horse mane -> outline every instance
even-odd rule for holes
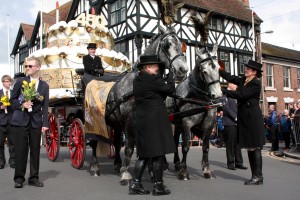
[[[162,34],[160,33],[159,33],[155,35],[150,39],[149,44],[151,44]]]

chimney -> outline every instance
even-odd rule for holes
[[[244,6],[249,7],[250,7],[249,2],[249,0],[240,0],[243,4]]]

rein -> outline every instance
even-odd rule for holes
[[[164,39],[171,35],[176,36],[174,37],[178,36],[174,33],[176,32],[170,32],[170,33],[163,35],[160,40],[158,48],[156,54],[158,56],[160,51],[162,51],[168,60],[169,64],[170,65],[166,66],[166,69],[170,69],[169,70],[173,68],[173,63],[178,57],[183,56],[185,55],[182,53],[180,53],[175,56],[171,59],[168,55],[168,52],[166,50],[169,48],[166,48],[166,42],[164,42]],[[159,57],[158,60],[160,60]]]

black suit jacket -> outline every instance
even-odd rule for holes
[[[103,75],[104,70],[102,66],[102,63],[100,57],[96,56],[95,55],[94,59],[89,55],[87,55],[83,57],[83,61],[84,69],[85,72],[91,75],[95,75],[93,74],[98,73],[100,72],[95,71],[100,69],[100,70]]]
[[[12,111],[11,106],[8,106],[7,108],[7,112],[9,113],[5,114],[5,110],[4,109],[0,109],[0,125],[5,125],[10,122],[12,115]],[[3,91],[3,89],[1,89],[0,92],[0,96],[1,98],[4,94],[5,95]],[[1,101],[0,103],[0,107],[2,105]],[[12,93],[12,89],[10,92]]]
[[[226,126],[237,125],[236,121],[237,117],[237,104],[235,99],[228,97],[227,98],[228,101],[223,106],[223,125]]]
[[[28,76],[24,78],[19,78],[15,84],[11,95],[11,102],[13,110],[14,110],[11,122],[11,125],[20,126],[26,126],[30,123],[33,128],[49,127],[48,118],[49,93],[49,87],[47,83],[41,80],[39,80],[39,84],[37,90],[38,93],[44,97],[43,101],[35,100],[33,101],[32,112],[27,112],[29,111],[25,108],[22,112],[21,104],[18,99],[21,94],[23,79],[30,83],[30,77]]]

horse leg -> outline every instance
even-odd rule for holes
[[[211,169],[210,168],[208,159],[209,149],[209,134],[205,134],[207,135],[204,135],[203,140],[203,144],[202,149],[203,153],[202,160],[202,168],[204,177],[208,179],[208,178],[212,178],[214,176]]]
[[[130,163],[132,155],[134,151],[134,141],[135,135],[134,137],[134,132],[133,128],[130,128],[126,130],[125,131],[126,140],[125,145],[125,157],[120,171],[121,175],[120,184],[123,185],[128,185],[129,181],[132,180],[132,177],[129,171]]]
[[[174,137],[174,139],[176,147],[176,152],[174,154],[173,162],[175,166],[175,171],[179,171],[180,169],[180,160],[178,151],[179,139],[181,133],[181,129],[177,126],[175,126]]]
[[[182,159],[180,165],[180,170],[178,175],[178,179],[181,180],[190,180],[188,171],[187,170],[187,163],[186,165],[187,155],[189,150],[190,144],[189,146],[190,134],[190,129],[187,127],[186,126],[183,130],[182,135],[183,142],[182,143]]]
[[[114,162],[115,172],[116,174],[120,174],[120,170],[122,165],[122,162],[120,154],[121,146],[121,139],[122,133],[121,129],[117,128],[115,128],[114,131],[114,139],[113,143],[115,148],[115,158]]]
[[[98,141],[96,140],[92,140],[90,141],[90,145],[92,148],[92,160],[90,164],[90,175],[93,176],[100,176],[100,166],[98,162],[96,153],[97,145]]]

